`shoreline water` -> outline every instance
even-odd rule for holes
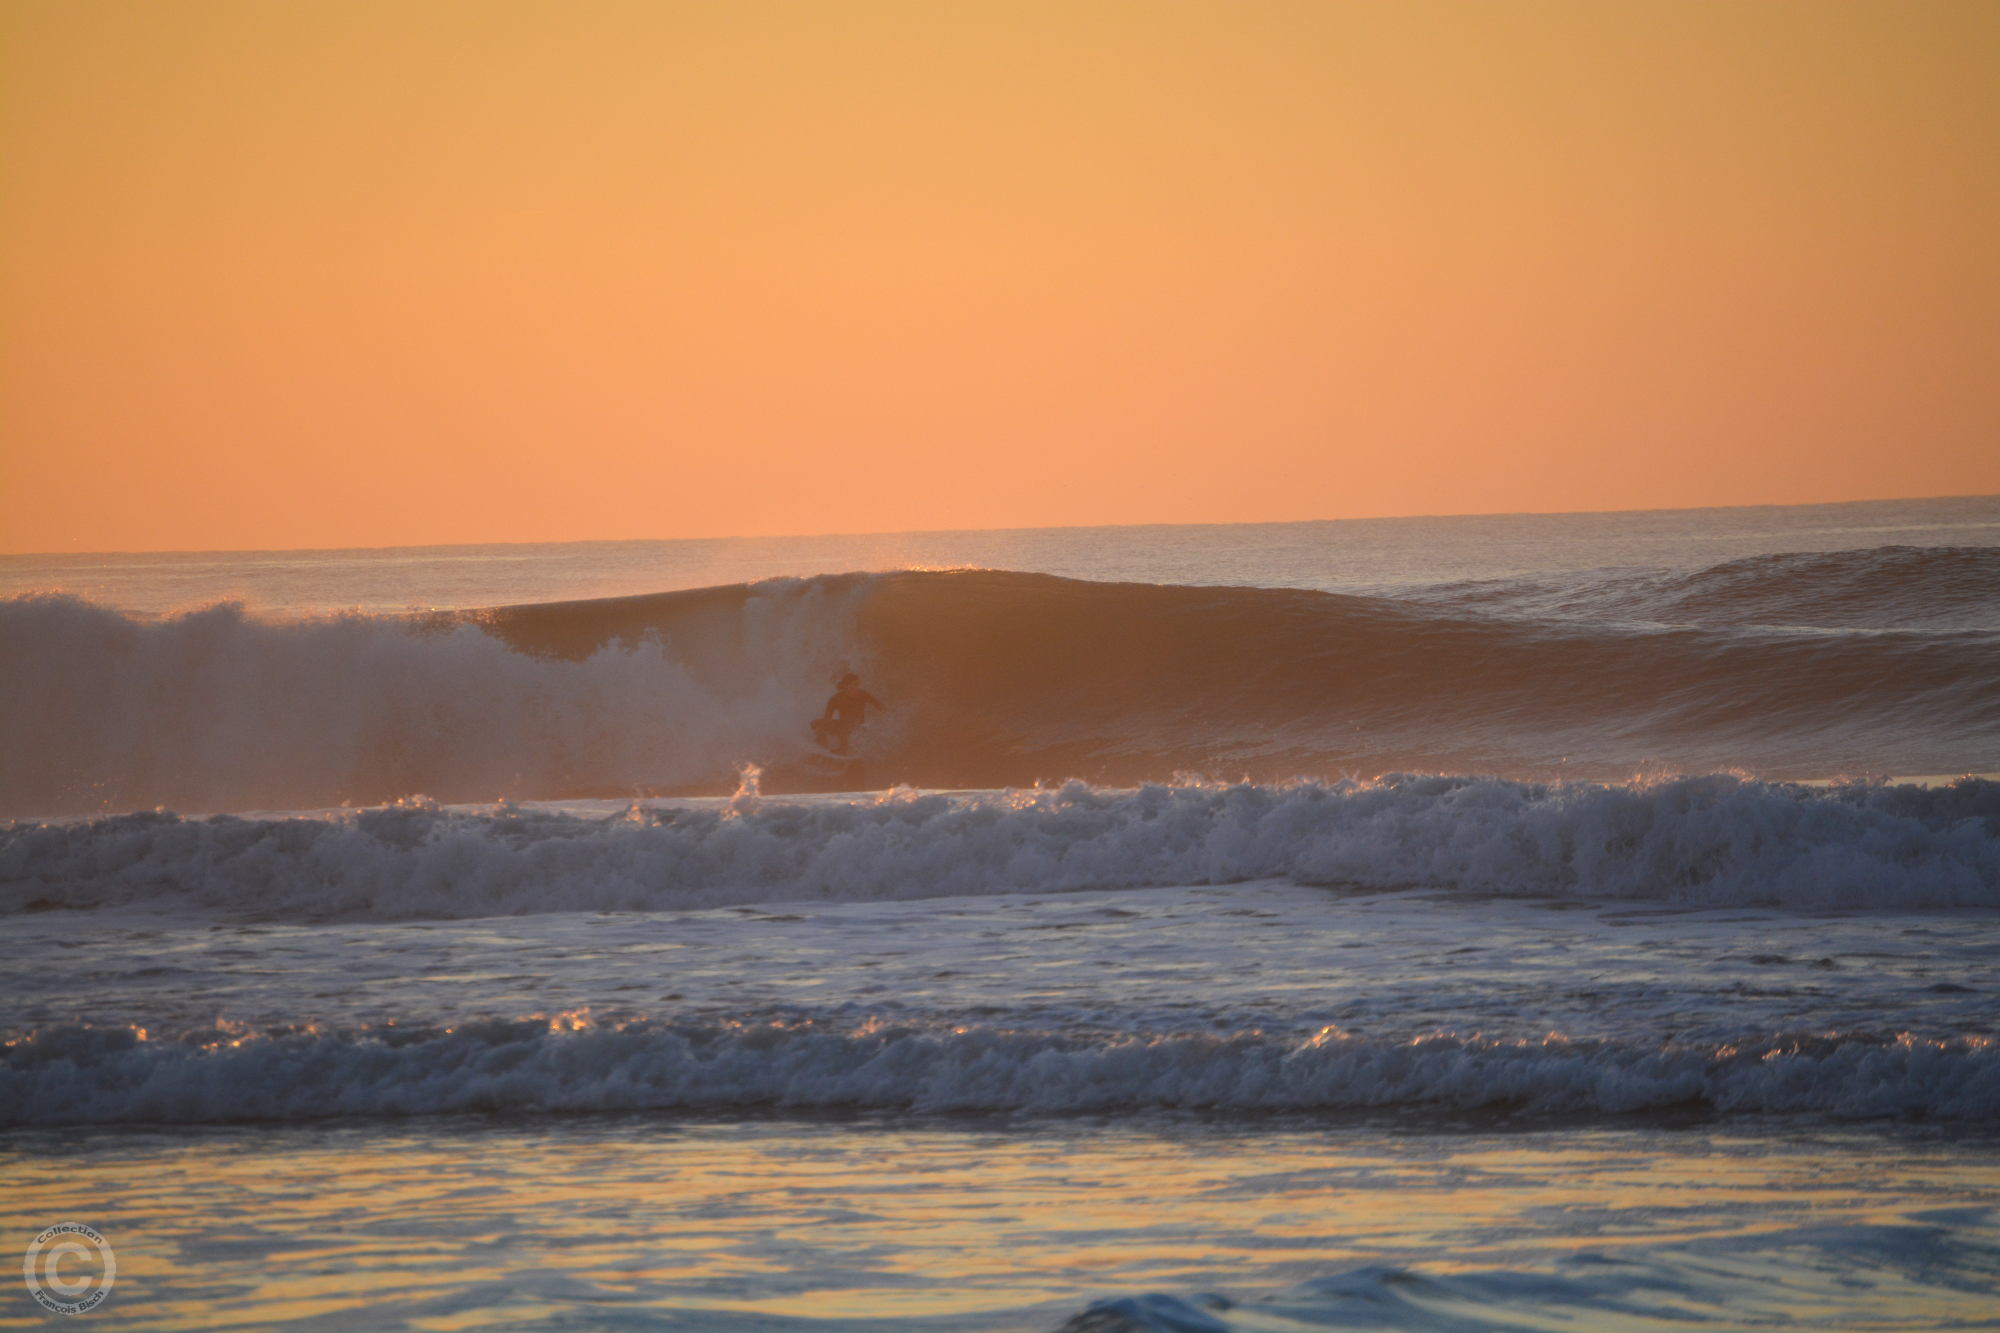
[[[1245,1127],[1167,1119],[1003,1126],[965,1121],[591,1118],[524,1123],[489,1117],[379,1125],[68,1134],[56,1154],[33,1136],[0,1136],[11,1185],[0,1223],[8,1235],[42,1217],[87,1213],[119,1249],[113,1313],[122,1327],[177,1329],[232,1323],[390,1328],[550,1326],[611,1318],[638,1327],[985,1330],[1263,1327],[1280,1316],[1314,1327],[1422,1327],[1608,1318],[1650,1307],[1648,1327],[1922,1327],[1977,1324],[1989,1312],[1978,1255],[1999,1229],[2000,1143],[1815,1127],[1499,1128],[1375,1123]]]

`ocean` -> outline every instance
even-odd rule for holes
[[[84,1318],[116,1327],[1134,1330],[2000,1327],[2000,496],[1777,508],[386,550],[0,556],[0,1228],[27,1267],[0,1326],[28,1326],[83,1273],[104,1293]],[[848,670],[885,705],[843,757],[817,751],[807,725]],[[99,1252],[37,1270],[38,1237],[63,1222],[94,1228]]]

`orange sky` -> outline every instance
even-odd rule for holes
[[[1417,0],[703,0],[5,0],[0,21],[0,550],[369,545],[1738,504],[2000,491],[2000,3],[1428,2]]]

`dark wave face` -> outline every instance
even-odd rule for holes
[[[1847,631],[1502,616],[1405,600],[1298,591],[1092,584],[1004,572],[884,575],[860,617],[882,684],[910,710],[890,759],[897,776],[920,785],[992,785],[1068,775],[1124,784],[1182,770],[1264,779],[1398,769],[1618,778],[1645,764],[1687,769],[1734,767],[1789,777],[1860,771],[1927,773],[1982,768],[2000,758],[2000,635],[1990,629]]]
[[[0,813],[22,816],[140,808],[267,809],[378,802],[417,792],[448,801],[729,791],[744,764],[768,768],[765,788],[996,787],[1069,777],[1125,785],[1191,772],[1261,781],[1416,770],[1618,780],[1637,771],[1741,769],[1769,777],[1945,773],[2000,769],[2000,557],[1986,548],[1891,549],[1760,557],[1689,573],[1625,572],[1428,587],[1395,596],[1095,582],[990,570],[848,575],[421,618],[348,616],[271,623],[227,605],[164,620],[138,620],[64,596],[0,603]],[[891,708],[861,734],[856,767],[812,760],[809,731],[836,674],[851,665]]]

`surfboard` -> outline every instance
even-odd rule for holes
[[[864,761],[857,756],[840,756],[816,749],[794,761],[767,766],[760,777],[763,794],[772,795],[857,791],[868,789]]]
[[[802,793],[865,790],[866,786],[865,764],[868,748],[859,742],[864,736],[863,728],[857,724],[850,732],[849,741],[853,748],[845,752],[828,748],[825,741],[833,726],[826,718],[814,718],[809,725],[813,741],[804,754],[795,760],[766,768],[764,772],[764,790],[774,794],[784,791]]]
[[[802,762],[815,768],[829,770],[854,766],[861,762],[861,756],[851,753],[841,753],[820,747],[809,751],[803,758]]]

